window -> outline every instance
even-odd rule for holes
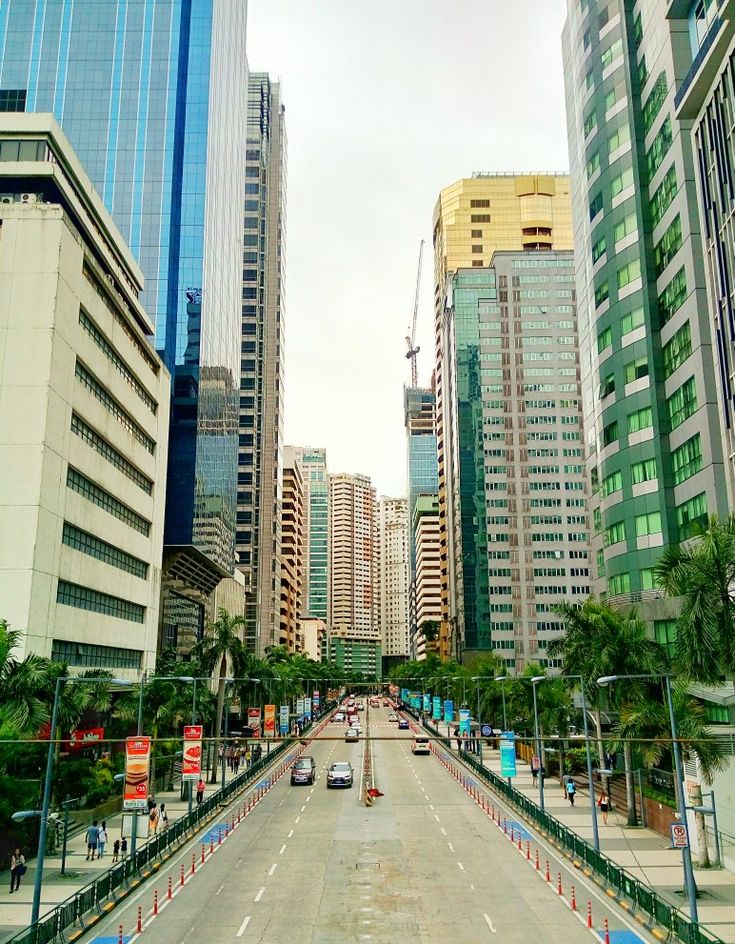
[[[618,421],[614,421],[604,427],[602,436],[603,444],[603,448],[610,445],[618,440]]]
[[[699,432],[672,451],[672,463],[674,484],[678,485],[701,470],[702,466],[701,438]]]
[[[653,481],[657,479],[657,467],[655,458],[650,458],[631,464],[631,478],[634,485],[649,481]]]
[[[473,244],[471,248],[472,253],[475,254],[481,254],[483,251],[483,245]]]
[[[124,504],[70,466],[67,472],[67,487],[77,492],[112,515],[123,521],[132,528],[147,536],[150,532],[150,523]]]
[[[590,220],[594,219],[603,209],[603,199],[602,192],[600,192],[590,201],[589,208]]]
[[[611,327],[606,327],[598,336],[598,353],[600,353],[612,345],[612,331]]]
[[[632,213],[616,223],[613,231],[614,241],[616,244],[627,236],[637,232],[637,222],[635,213]]]
[[[646,155],[646,157],[649,180],[652,178],[660,166],[673,141],[671,118],[669,115],[662,125],[658,133],[654,139]]]
[[[593,263],[598,261],[606,251],[606,239],[604,235],[594,243],[592,247],[592,259]]]
[[[129,601],[59,579],[57,590],[57,603],[67,605],[117,618],[139,623],[143,623],[145,619],[145,607]]]
[[[696,381],[694,377],[691,377],[667,399],[667,405],[671,429],[675,429],[695,412],[697,408]]]
[[[650,202],[652,224],[655,228],[661,220],[666,210],[670,205],[678,189],[676,172],[676,168],[673,164],[664,176],[659,186],[652,196]]]
[[[471,231],[471,237],[474,238],[482,238],[483,231],[480,229],[474,229],[472,230]]]
[[[137,379],[107,339],[84,310],[80,308],[79,317],[79,322],[132,389],[154,415],[157,410],[157,405],[154,399]]]
[[[646,61],[645,55],[640,58],[638,65],[638,70],[639,88],[642,89],[646,84],[649,77],[649,72]]]
[[[623,486],[622,479],[622,472],[619,470],[608,475],[603,479],[602,486],[602,492],[603,496],[607,496],[621,490]]]
[[[662,72],[658,76],[652,89],[642,108],[642,114],[644,131],[644,135],[649,132],[665,100],[668,89],[666,73]]]
[[[611,179],[610,185],[611,195],[613,198],[629,187],[633,186],[634,180],[632,167],[628,167],[615,177]]]
[[[625,384],[631,383],[637,380],[648,376],[649,372],[647,356],[643,356],[626,364],[624,369],[625,379]]]
[[[634,20],[633,35],[634,46],[637,51],[643,39],[643,31],[641,15],[639,12]]]
[[[623,336],[629,333],[644,324],[644,311],[643,307],[640,307],[625,315],[621,319],[621,332]]]
[[[597,113],[594,108],[587,116],[584,121],[583,130],[584,137],[586,138],[597,125]]]
[[[728,707],[723,705],[717,705],[710,703],[705,704],[706,719],[708,724],[729,724],[730,719],[730,715]]]
[[[678,214],[662,236],[660,241],[654,248],[654,261],[656,276],[659,277],[666,267],[678,251],[682,244],[682,233],[680,216]]]
[[[692,352],[691,333],[690,324],[687,320],[662,348],[664,376],[666,380],[685,362]]]
[[[617,38],[603,53],[601,57],[601,62],[603,71],[611,65],[622,53],[622,40]]]
[[[635,516],[636,537],[640,537],[652,534],[661,533],[662,529],[661,520],[661,515],[660,511],[654,511]]]
[[[590,178],[600,169],[600,158],[599,151],[596,151],[587,161],[587,177]]]
[[[604,577],[606,573],[604,555],[604,550],[598,550],[596,555],[597,569],[599,577]]]
[[[613,595],[628,593],[630,592],[630,573],[623,573],[616,575],[611,575],[608,582],[609,593]]]
[[[72,666],[79,666],[103,668],[109,669],[116,668],[130,668],[140,671],[143,654],[139,651],[118,647],[78,643],[64,640],[53,640],[51,659],[57,662],[65,662]]]
[[[647,428],[652,427],[652,408],[648,406],[629,414],[627,418],[628,433],[632,434]]]
[[[471,223],[491,223],[491,218],[490,214],[471,214]]]
[[[641,272],[640,259],[634,259],[617,271],[617,278],[618,290],[623,288],[635,280],[640,278]]]
[[[621,542],[626,539],[626,535],[625,522],[621,520],[609,526],[605,532],[605,546],[607,546]]]
[[[658,300],[661,326],[665,325],[684,302],[687,294],[686,277],[683,266],[676,274],[660,295]]]
[[[155,442],[132,418],[87,369],[83,365],[77,358],[75,370],[76,377],[133,436],[149,453],[153,454],[155,450]]]
[[[0,112],[24,112],[25,110],[27,93],[25,89],[6,89],[0,91]]]
[[[64,544],[108,564],[142,579],[147,579],[148,566],[145,562],[113,546],[89,533],[78,528],[68,522],[64,522],[62,539]]]
[[[607,281],[598,286],[595,291],[595,306],[600,307],[609,297],[609,285]]]
[[[116,449],[102,437],[98,434],[74,412],[71,421],[71,431],[78,436],[100,455],[132,481],[147,494],[152,494],[153,483],[131,463]]]
[[[600,399],[603,399],[611,394],[615,391],[615,376],[613,371],[603,378],[600,387]]]
[[[680,531],[680,538],[683,540],[693,535],[698,527],[707,525],[707,503],[705,493],[701,493],[677,507],[677,521]]]
[[[613,88],[605,95],[604,106],[604,110],[606,115],[617,101],[617,88]]]
[[[621,126],[611,133],[608,138],[608,152],[611,154],[624,144],[630,140],[630,132],[627,124]]]
[[[471,199],[470,204],[470,208],[490,208],[490,199]]]
[[[585,75],[585,91],[591,90],[594,86],[594,71],[591,66],[587,71]]]

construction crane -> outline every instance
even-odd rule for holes
[[[420,245],[417,276],[415,294],[412,323],[409,329],[410,334],[406,336],[406,340],[408,349],[405,357],[411,361],[411,384],[414,388],[418,386],[417,359],[416,358],[421,348],[415,344],[416,336],[417,320],[422,263],[424,245],[424,241],[422,238]]]

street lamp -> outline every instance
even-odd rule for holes
[[[540,768],[538,772],[539,786],[539,803],[542,813],[545,809],[544,798],[544,770],[542,748],[539,730],[539,722],[537,700],[536,687],[538,683],[545,680],[547,676],[535,676],[530,679],[532,685],[534,713],[535,736],[537,747],[537,755],[539,760]]]
[[[694,877],[689,840],[689,832],[686,813],[685,784],[683,768],[672,695],[670,675],[662,673],[643,673],[603,676],[597,679],[597,684],[604,687],[623,679],[664,679],[672,740],[672,746],[677,785],[678,814],[686,835],[686,846],[682,848],[683,869],[691,919],[694,923],[698,923],[697,893]]]
[[[506,703],[504,683],[508,677],[505,675],[494,676],[493,681],[501,683],[502,706],[503,714],[503,721],[504,731],[508,731],[507,715],[506,710]]]
[[[62,682],[72,683],[83,682],[97,684],[104,680],[108,685],[130,686],[130,681],[122,679],[110,679],[88,678],[73,676],[59,676],[56,680],[49,738],[44,789],[40,819],[39,839],[32,905],[31,922],[32,927],[36,925],[39,919],[40,904],[48,826],[53,771],[55,752],[55,745],[58,723],[58,711]]]

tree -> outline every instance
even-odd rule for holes
[[[644,686],[636,680],[622,681],[603,694],[596,681],[601,676],[664,672],[668,668],[666,651],[663,646],[648,637],[646,623],[638,617],[635,608],[621,610],[605,602],[589,598],[580,607],[566,602],[555,605],[554,611],[563,618],[565,625],[564,633],[549,646],[548,652],[551,657],[562,656],[564,674],[581,675],[588,700],[595,707],[599,749],[602,755],[599,711],[602,697],[607,697],[614,708],[621,709],[639,696]],[[628,814],[628,825],[637,825],[637,819],[633,779],[631,743],[625,740],[623,746]]]
[[[50,663],[47,659],[31,654],[19,661],[11,654],[20,644],[20,632],[11,629],[6,619],[0,619],[0,724],[14,732],[14,736],[35,735],[43,724],[50,719],[50,709],[48,699],[44,697],[44,691],[48,683]]]
[[[655,568],[656,580],[669,596],[682,598],[682,609],[677,623],[676,658],[682,671],[693,680],[706,684],[719,684],[723,668],[732,675],[735,671],[735,513],[726,518],[710,517],[706,529],[695,525],[695,539],[686,543],[667,547]]]
[[[245,617],[233,616],[220,607],[216,622],[208,624],[204,637],[194,648],[193,655],[200,660],[206,673],[213,674],[216,670],[218,678],[217,704],[213,735],[214,739],[214,755],[216,759],[222,726],[226,680],[228,673],[228,663],[232,666],[232,676],[239,677],[248,675],[248,657],[241,640],[238,629],[246,623]],[[217,765],[213,762],[209,781],[213,783],[217,781]]]

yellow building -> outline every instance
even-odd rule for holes
[[[440,192],[433,214],[436,414],[439,481],[439,514],[442,574],[442,621],[440,633],[441,656],[445,658],[461,656],[461,613],[457,612],[462,576],[454,562],[460,557],[451,549],[458,538],[459,523],[454,512],[456,489],[458,485],[458,458],[453,447],[451,404],[452,375],[445,353],[451,342],[451,327],[447,321],[447,296],[452,277],[458,269],[489,266],[496,251],[543,250],[571,250],[574,246],[569,176],[554,174],[477,174],[470,178],[460,180]]]

